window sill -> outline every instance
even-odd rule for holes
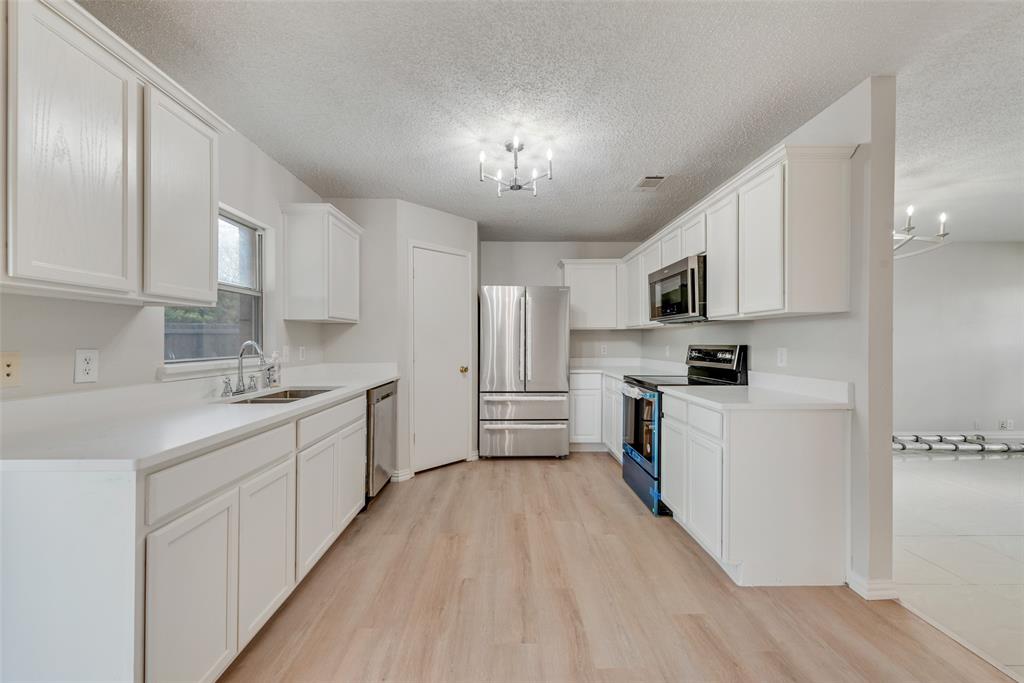
[[[166,382],[219,376],[237,373],[238,359],[217,359],[215,360],[189,361],[164,364],[158,367],[156,374],[158,381]],[[254,356],[246,356],[243,363],[243,371],[248,372],[258,370],[259,360]]]

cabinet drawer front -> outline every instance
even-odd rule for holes
[[[195,501],[294,451],[294,427],[290,423],[269,431],[147,476],[147,523],[152,524]]]
[[[602,376],[600,373],[572,373],[570,376],[570,389],[601,389]]]
[[[359,419],[365,417],[366,411],[366,399],[361,396],[341,404],[304,418],[298,420],[298,448],[302,449],[326,436]]]
[[[689,404],[687,410],[688,421],[689,425],[706,433],[716,438],[721,439],[723,435],[723,416],[722,414],[695,404]]]
[[[481,420],[519,420],[523,419],[564,420],[569,419],[569,396],[563,392],[552,394],[481,394],[479,416]]]
[[[682,424],[686,424],[687,420],[688,404],[683,400],[670,396],[665,395],[662,402],[663,412],[666,417],[671,418]]]

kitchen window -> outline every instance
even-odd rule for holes
[[[222,214],[219,219],[218,240],[218,299],[215,307],[183,307],[169,306],[165,308],[164,363],[231,358],[236,357],[243,342],[251,339],[262,345],[262,231]]]

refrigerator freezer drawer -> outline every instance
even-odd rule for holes
[[[564,456],[569,454],[568,421],[533,422],[481,421],[479,453],[481,457],[508,456]]]
[[[567,420],[569,416],[568,403],[568,393],[535,394],[519,393],[498,393],[496,394],[480,394],[479,416],[481,420]]]

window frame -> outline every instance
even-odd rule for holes
[[[217,288],[218,297],[222,290],[232,293],[253,296],[257,299],[255,328],[258,332],[256,342],[263,348],[265,335],[264,252],[264,240],[265,228],[222,204],[218,210],[218,222],[222,219],[254,232],[256,239],[255,272],[254,276],[256,288],[254,289],[220,281],[218,271]],[[214,363],[235,360],[237,355],[182,359],[163,359],[163,367],[205,363]],[[166,354],[166,318],[164,322],[165,352]],[[181,308],[188,308],[188,306],[173,306]],[[220,243],[218,239],[218,257]]]

